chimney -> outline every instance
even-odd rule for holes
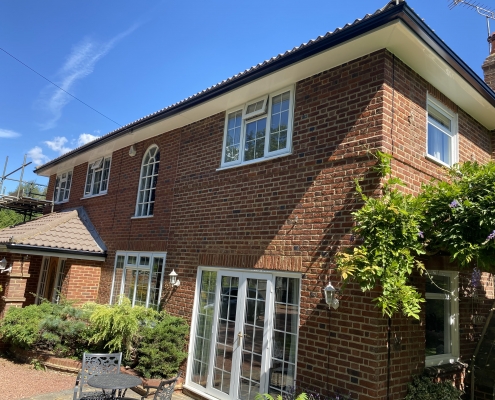
[[[484,74],[484,79],[487,84],[495,91],[495,31],[488,39],[488,41],[491,45],[491,50],[490,54],[483,63],[482,67]]]

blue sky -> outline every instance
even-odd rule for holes
[[[45,185],[47,180],[32,173],[35,165],[43,163],[110,131],[181,100],[256,64],[373,12],[385,5],[387,0],[322,1],[318,0],[295,1],[291,0],[204,1],[51,0],[37,1],[18,0],[0,2],[0,134],[0,175],[3,171],[6,156],[9,157],[7,173],[21,166],[25,153],[33,163],[26,168],[25,178]],[[470,8],[459,6],[449,10],[450,0],[409,0],[409,4],[426,22],[478,75],[482,76],[481,65],[488,54],[486,19]],[[10,54],[96,110],[97,112],[69,96],[14,59]],[[495,10],[495,0],[484,0],[484,6]],[[16,185],[7,182],[7,192]],[[491,21],[494,32],[495,21]]]

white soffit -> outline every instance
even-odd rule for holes
[[[49,176],[57,172],[70,169],[77,165],[108,154],[141,141],[187,125],[245,103],[252,99],[288,86],[309,77],[384,48],[388,49],[421,76],[482,124],[490,130],[495,129],[495,111],[493,106],[485,99],[461,76],[441,58],[401,21],[397,20],[306,59],[305,59],[215,98],[183,112],[137,129],[132,133],[124,134],[111,141],[90,149],[86,152],[76,155],[43,171],[40,175]]]

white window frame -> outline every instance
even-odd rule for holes
[[[208,383],[204,387],[192,381],[193,374],[192,370],[194,362],[196,347],[196,336],[200,303],[200,297],[205,295],[201,292],[202,274],[206,271],[217,272],[214,302],[211,306],[213,310],[213,323],[211,327],[211,343],[208,361],[210,366],[215,357],[215,347],[213,341],[218,330],[220,294],[218,289],[221,284],[220,274],[239,277],[243,276],[255,279],[267,279],[267,291],[265,317],[266,319],[262,368],[265,376],[261,377],[262,387],[265,383],[268,390],[269,387],[268,377],[272,367],[272,363],[276,356],[273,349],[275,342],[273,318],[275,314],[276,301],[276,278],[283,278],[298,279],[299,285],[297,319],[294,325],[299,326],[301,315],[301,296],[303,280],[301,274],[282,271],[268,270],[253,270],[249,269],[243,270],[221,267],[199,266],[197,270],[196,284],[189,340],[189,353],[185,385],[186,388],[209,399],[215,398],[225,400],[238,397],[234,395],[229,396],[212,388],[212,375],[208,375]],[[298,330],[295,345],[294,373],[293,380],[297,382],[297,373],[299,341],[301,337]],[[242,315],[236,319],[236,328],[239,320],[242,327],[244,319]],[[239,304],[243,307],[243,295],[239,295]],[[285,393],[286,389],[280,389]]]
[[[124,293],[126,274],[129,271],[143,271],[148,270],[150,271],[145,306],[146,308],[150,307],[150,302],[151,284],[153,276],[153,260],[156,258],[163,258],[163,267],[162,274],[159,285],[158,300],[157,308],[158,306],[159,308],[162,297],[166,268],[166,257],[167,253],[139,252],[129,251],[117,251],[115,257],[114,266],[114,270],[112,278],[112,283],[109,304],[113,304],[118,301],[119,296]],[[119,257],[120,256],[124,257],[124,261],[122,269],[122,275],[120,280],[118,294],[115,290],[117,282],[116,279],[117,265]],[[149,264],[146,266],[139,262],[142,257],[149,257]],[[135,257],[137,263],[129,263],[129,257]],[[130,299],[133,306],[135,305],[135,292],[133,299]]]
[[[435,162],[447,167],[451,167],[459,161],[458,115],[434,98],[427,94],[426,121],[426,157]],[[429,116],[429,107],[433,108],[437,112],[450,121],[451,127],[450,132],[446,127],[439,125],[435,125],[436,128],[440,130],[446,135],[450,137],[450,163],[446,163],[439,158],[432,154],[430,154],[430,150],[428,146],[429,142],[429,132],[430,124],[428,116]]]
[[[88,165],[85,184],[84,189],[84,198],[97,196],[102,195],[107,193],[109,184],[110,176],[111,162],[112,156],[105,156],[91,162]],[[95,177],[98,172],[101,172],[99,182],[95,182]],[[102,185],[105,181],[104,178],[106,170],[107,172],[106,181],[106,185],[105,189],[102,189]],[[97,192],[93,193],[96,184],[99,184],[99,188]],[[105,168],[105,165],[108,160],[108,169]]]
[[[149,146],[142,159],[139,179],[134,218],[141,218],[152,217],[154,212],[154,204],[152,209],[150,206],[152,203],[156,203],[156,200],[151,200],[152,196],[156,196],[156,190],[159,170],[160,160],[156,161],[156,155],[161,153],[160,147],[154,144]],[[154,167],[151,175],[144,175],[145,170],[145,166],[144,162],[152,148],[157,148],[157,150],[154,155],[155,162],[153,162],[153,165],[158,165],[155,172]],[[154,187],[150,187],[147,183],[152,182],[154,177],[156,177],[156,183]],[[147,190],[149,192],[149,196],[148,200],[145,200]],[[143,192],[143,201],[140,201],[140,196]],[[141,211],[138,206],[142,205]],[[150,163],[146,164],[150,166]],[[150,177],[152,181],[149,181]]]
[[[268,159],[279,157],[284,155],[291,154],[292,150],[293,119],[294,107],[294,86],[290,86],[269,94],[256,98],[238,106],[227,110],[225,117],[224,130],[224,135],[222,149],[221,164],[220,169],[235,166],[261,162]],[[272,109],[272,102],[274,97],[289,91],[289,100],[288,119],[286,147],[272,152],[269,151],[270,137],[269,126],[270,128]],[[264,149],[264,156],[255,159],[244,161],[244,155],[246,128],[246,124],[266,118],[265,144]],[[240,138],[239,156],[237,160],[226,162],[225,157],[228,134],[228,125],[229,115],[238,112],[242,112],[242,118]],[[248,106],[259,101],[264,101],[263,107],[259,110],[247,113]]]
[[[70,190],[72,183],[73,171],[69,170],[56,175],[53,199],[55,204],[63,203],[69,201]],[[58,198],[63,191],[62,199]],[[62,188],[62,184],[65,186]],[[68,188],[67,186],[68,183]]]
[[[459,343],[459,273],[456,271],[428,271],[429,275],[434,276],[441,276],[449,278],[450,292],[440,293],[425,293],[425,299],[438,300],[444,300],[449,301],[450,313],[444,316],[448,320],[450,327],[449,335],[450,341],[450,351],[449,353],[430,356],[425,357],[425,367],[447,364],[451,364],[459,361],[460,352]],[[426,329],[426,318],[425,320],[425,331]]]

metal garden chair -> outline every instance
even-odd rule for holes
[[[181,376],[181,372],[179,371],[176,377],[164,380],[162,380],[158,386],[147,385],[143,385],[143,387],[146,391],[145,395],[141,397],[141,400],[146,400],[150,394],[150,390],[156,389],[156,392],[154,393],[153,400],[170,400],[174,391],[177,382],[179,377]]]
[[[122,357],[122,353],[112,353],[108,354],[102,353],[84,353],[82,360],[82,367],[76,379],[76,383],[73,394],[73,400],[96,400],[109,398],[103,391],[94,391],[96,390],[87,391],[88,387],[87,382],[90,377],[95,375],[110,374],[116,374],[120,373],[120,369]]]

